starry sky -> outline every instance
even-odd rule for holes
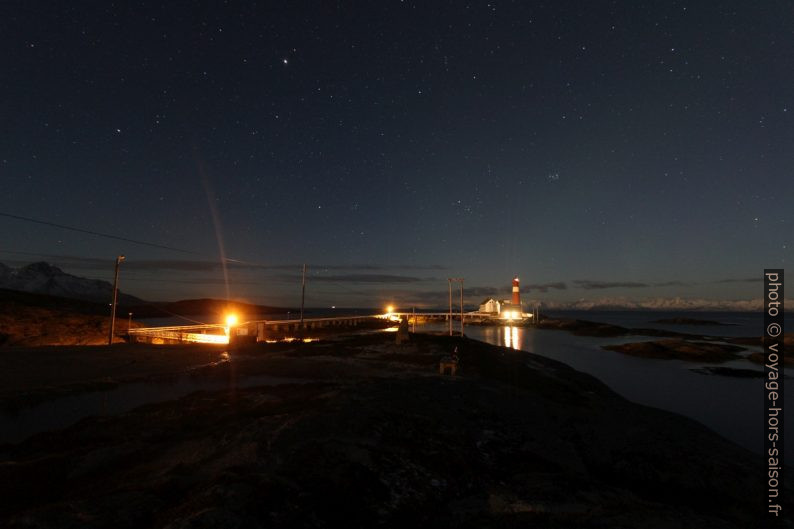
[[[0,261],[13,266],[44,259],[80,276],[111,279],[114,255],[123,254],[122,291],[151,300],[226,296],[262,303],[294,305],[300,298],[300,265],[309,264],[308,305],[373,307],[393,300],[402,305],[444,306],[448,277],[464,277],[469,302],[491,295],[508,297],[511,276],[520,275],[526,299],[563,302],[590,298],[742,300],[760,298],[762,269],[785,266],[792,260],[791,213],[794,200],[794,15],[788,2],[435,2],[385,1],[373,2],[47,2],[6,0],[0,3],[0,214]],[[116,239],[23,220],[18,216],[109,235]]]

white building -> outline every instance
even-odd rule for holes
[[[492,298],[488,298],[481,303],[479,309],[479,313],[494,314],[500,314],[500,302]]]

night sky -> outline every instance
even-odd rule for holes
[[[228,258],[229,296],[261,303],[296,305],[301,263],[309,264],[309,306],[445,305],[448,277],[464,277],[470,303],[495,293],[507,298],[512,275],[520,275],[526,299],[563,302],[582,298],[747,300],[760,298],[762,270],[792,262],[791,217],[794,190],[794,13],[789,2],[314,2],[44,2],[0,1],[0,212],[146,242],[147,246],[0,216],[0,261],[13,266],[46,259],[73,274],[110,280],[114,256],[125,253],[121,290],[149,300],[227,296],[221,256]]]

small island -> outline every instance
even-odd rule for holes
[[[785,333],[783,339],[783,362],[785,366],[794,366],[794,333]],[[725,340],[731,343],[735,344],[758,347],[764,347],[763,337],[746,337],[732,338]],[[766,356],[764,352],[756,351],[747,356],[748,360],[754,363],[762,365],[766,364]]]
[[[672,318],[665,318],[652,321],[651,323],[660,324],[686,325],[701,326],[732,326],[736,324],[723,323],[717,321],[683,317],[676,317]]]
[[[717,363],[742,358],[737,353],[746,350],[741,346],[719,343],[696,341],[688,341],[675,339],[629,343],[603,346],[603,349],[614,351],[633,356],[658,359],[674,359],[695,362],[712,362]]]
[[[527,323],[522,326],[535,326],[542,329],[567,331],[577,336],[604,337],[629,336],[630,335],[680,338],[703,339],[703,336],[661,329],[645,328],[628,328],[612,324],[579,319],[559,318],[553,318],[542,315],[537,324]]]
[[[755,352],[748,355],[747,359],[752,362],[761,365],[765,365],[766,361],[766,354],[762,352]],[[783,364],[787,367],[794,366],[794,354],[790,354],[792,350],[788,349],[784,352],[783,360]]]

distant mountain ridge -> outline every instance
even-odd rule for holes
[[[85,278],[66,273],[59,268],[46,262],[37,262],[15,269],[0,263],[0,288],[38,294],[102,303],[110,303],[112,299],[113,285],[107,281]],[[119,302],[123,304],[132,304],[143,303],[143,300],[119,291]]]
[[[678,311],[695,312],[699,311],[758,312],[763,310],[763,303],[762,299],[736,300],[716,300],[696,298],[655,298],[636,300],[621,298],[605,298],[583,299],[572,301],[542,301],[542,309],[549,310],[596,311]],[[530,307],[536,305],[529,303]]]
[[[37,262],[15,269],[0,262],[0,304],[13,302],[18,305],[54,307],[86,313],[101,313],[106,310],[112,299],[113,285],[107,281],[85,278],[66,273],[56,266],[43,262]],[[203,315],[218,316],[233,311],[241,315],[255,315],[284,312],[289,309],[251,304],[244,302],[205,298],[165,302],[151,302],[123,293],[119,290],[120,311],[124,313],[133,312],[136,318],[157,317],[166,317],[180,315]],[[74,303],[75,299],[83,303]],[[24,293],[29,295],[14,294]]]

